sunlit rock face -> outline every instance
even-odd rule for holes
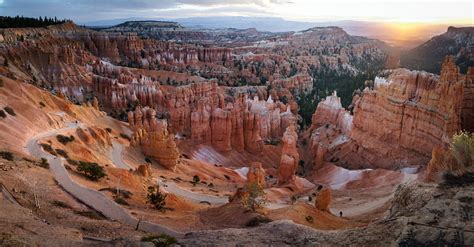
[[[250,166],[249,167],[249,171],[247,174],[247,183],[250,184],[255,183],[262,188],[266,186],[265,177],[265,171],[263,168],[261,163],[259,162],[252,162]]]
[[[331,128],[326,132],[321,132],[318,137],[313,130],[313,146],[321,146],[322,135],[326,135],[333,143],[338,141],[337,137],[331,140],[330,136],[338,136],[337,132],[345,133],[350,139],[342,142],[337,148],[329,148],[329,154],[325,159],[330,159],[344,166],[355,168],[367,167],[396,168],[412,165],[425,165],[429,161],[434,147],[445,145],[449,142],[451,135],[462,128],[461,114],[468,116],[471,112],[469,111],[470,99],[463,98],[466,94],[465,89],[470,85],[469,76],[461,75],[452,57],[447,57],[443,64],[441,75],[437,76],[426,72],[412,71],[401,69],[391,70],[386,78],[381,77],[375,79],[373,89],[366,88],[354,104],[353,119],[349,122],[350,116],[346,117],[344,111],[340,109],[337,99],[329,96],[325,101],[321,102],[313,118],[313,127],[316,128],[325,123],[339,127],[335,129]],[[315,156],[318,152],[317,148],[313,148]],[[348,123],[352,122],[352,128]]]
[[[278,171],[278,183],[283,184],[287,183],[291,181],[295,178],[295,173],[298,165],[299,159],[299,154],[296,146],[298,138],[298,134],[297,133],[294,125],[290,125],[286,130],[282,138],[283,146],[280,165]]]
[[[327,187],[323,188],[317,192],[315,200],[315,206],[318,210],[328,212],[330,212],[330,208],[329,208],[331,201],[332,197],[331,194],[331,190]]]
[[[179,152],[174,141],[174,136],[169,134],[166,120],[156,119],[156,112],[152,109],[139,107],[134,111],[128,113],[129,124],[134,129],[134,133],[131,139],[131,144],[134,146],[140,146],[144,154],[156,160],[159,164],[168,169],[173,170],[177,163],[179,156]]]
[[[312,117],[311,136],[311,152],[313,155],[313,167],[318,168],[323,166],[326,159],[326,153],[335,149],[344,143],[348,142],[352,127],[353,116],[346,110],[342,107],[340,98],[338,97],[336,91],[332,95],[328,96],[318,104],[315,112]]]

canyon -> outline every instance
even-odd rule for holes
[[[111,245],[137,245],[153,234],[166,233],[184,245],[221,244],[223,240],[233,244],[259,245],[372,244],[382,244],[381,233],[392,246],[409,241],[430,242],[436,237],[426,226],[442,229],[444,243],[454,243],[460,230],[467,245],[473,242],[470,200],[473,193],[472,184],[458,187],[439,184],[457,161],[450,153],[454,136],[462,130],[474,132],[474,68],[463,71],[454,55],[444,57],[439,74],[393,67],[394,56],[388,45],[380,41],[351,35],[338,27],[316,27],[296,32],[272,33],[250,30],[191,30],[173,22],[129,22],[105,29],[87,29],[68,21],[60,24],[36,28],[0,28],[0,129],[0,190],[0,208],[10,210],[12,215],[0,214],[0,225],[5,226],[17,216],[26,222],[24,229],[1,230],[0,243],[38,243],[42,245],[80,244],[104,242]],[[103,172],[104,176],[94,177],[84,170],[92,167]],[[331,78],[342,84],[321,87]],[[437,208],[450,217],[439,217],[433,208]],[[468,168],[455,170],[460,174],[472,172]],[[419,234],[414,237],[407,232],[414,230]],[[28,231],[38,231],[39,235],[32,236]]]

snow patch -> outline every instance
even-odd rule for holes
[[[385,78],[376,76],[374,82],[375,87],[382,86],[380,85],[387,86],[390,84],[390,81],[387,81]]]
[[[323,101],[323,105],[324,104],[333,108],[342,108],[342,105],[340,99],[337,95],[337,93],[335,90],[332,95],[325,97],[327,98]]]
[[[406,167],[399,170],[402,171],[400,172],[407,174],[416,174],[418,171],[418,167]]]
[[[247,179],[247,175],[249,171],[249,167],[243,167],[241,168],[233,170],[238,173],[242,178]]]
[[[349,170],[339,167],[337,171],[332,175],[330,184],[328,185],[333,189],[342,189],[348,182],[356,180],[361,179],[362,173],[365,171],[369,171],[373,169],[353,170]]]

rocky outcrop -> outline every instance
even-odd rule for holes
[[[330,212],[330,210],[329,206],[331,202],[331,191],[329,188],[325,187],[318,191],[315,198],[315,206],[318,210],[326,212]]]
[[[263,168],[261,163],[259,162],[254,162],[249,166],[249,170],[247,174],[247,182],[248,184],[255,183],[262,188],[266,186],[265,177],[265,171]]]
[[[152,109],[139,107],[133,112],[129,112],[128,117],[130,125],[135,131],[131,139],[131,144],[134,146],[140,146],[144,154],[154,159],[165,168],[173,170],[177,163],[179,156],[179,152],[174,141],[174,136],[170,135],[168,131],[167,120],[156,119],[156,112]]]
[[[462,108],[461,117],[461,121],[462,129],[466,130],[472,133],[474,133],[474,67],[469,67],[468,70],[464,86],[463,104]]]
[[[453,58],[447,57],[443,65],[442,73],[439,77],[425,72],[411,71],[404,69],[398,69],[390,72],[388,78],[376,78],[373,90],[366,88],[361,98],[355,104],[352,130],[350,136],[352,144],[351,151],[340,155],[339,162],[354,167],[370,167],[393,168],[411,165],[427,164],[433,148],[448,143],[453,133],[461,129],[461,110],[463,102],[463,85],[465,77],[459,74],[459,70],[454,63]]]
[[[335,126],[341,130],[346,135],[350,134],[352,127],[352,115],[342,107],[340,98],[337,95],[336,91],[331,95],[326,97],[326,99],[320,102],[317,107],[315,112],[312,117],[312,124],[311,129],[316,129],[325,125],[330,124]]]
[[[283,184],[287,183],[293,180],[295,175],[296,170],[298,166],[299,160],[299,154],[296,146],[298,138],[298,134],[297,133],[294,125],[290,125],[286,130],[284,134],[282,139],[283,145],[282,154],[279,168],[278,169],[278,183]]]
[[[312,117],[312,124],[310,129],[311,133],[311,152],[313,155],[313,168],[318,168],[323,166],[326,159],[326,153],[330,152],[338,148],[343,143],[348,141],[351,133],[353,116],[342,107],[340,98],[338,97],[336,91],[331,95],[326,97],[326,99],[320,102],[317,107],[315,112]]]
[[[139,165],[137,169],[135,171],[137,175],[144,177],[148,177],[152,176],[153,173],[152,172],[151,165],[149,164],[142,164],[144,165]]]
[[[312,90],[313,86],[313,78],[306,72],[305,72],[283,79],[279,79],[272,81],[269,83],[272,87],[276,88],[277,87],[296,90],[294,91],[302,93],[305,92],[309,92]]]

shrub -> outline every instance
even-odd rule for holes
[[[79,162],[75,160],[68,158],[67,157],[67,161],[70,165],[77,166],[79,165]]]
[[[105,218],[99,213],[95,211],[75,211],[76,214],[92,219],[99,220],[101,220]]]
[[[112,131],[112,129],[108,127],[105,129],[108,133],[111,133]]]
[[[143,242],[150,242],[154,244],[154,246],[158,247],[162,247],[171,246],[177,244],[177,242],[176,238],[173,237],[163,233],[157,236],[156,235],[144,237],[140,240]]]
[[[145,157],[145,161],[148,163],[152,163],[151,159],[149,157]]]
[[[117,203],[123,205],[129,206],[129,204],[124,198],[120,197],[117,197],[113,200]]]
[[[55,149],[55,150],[57,154],[62,156],[67,159],[69,158],[68,154],[65,150],[59,149]]]
[[[1,157],[6,160],[13,161],[14,157],[12,153],[8,151],[0,151],[0,157]]]
[[[310,223],[313,223],[314,221],[313,217],[308,215],[308,216],[305,217],[306,221]]]
[[[195,186],[200,182],[200,179],[198,175],[194,175],[193,178],[193,182],[192,180],[193,186]]]
[[[76,171],[78,171],[82,173],[89,179],[93,181],[96,181],[106,176],[106,174],[101,166],[100,167],[97,163],[80,161]]]
[[[45,103],[41,102],[39,102],[40,106],[42,107],[46,107]]]
[[[293,204],[297,201],[297,197],[293,195],[292,195],[290,199],[291,199],[291,203]]]
[[[464,173],[461,175],[456,175],[450,172],[448,172],[443,174],[443,184],[441,184],[445,186],[458,187],[467,186],[469,185],[474,184],[474,172],[468,172]]]
[[[165,194],[160,192],[159,187],[160,186],[151,186],[149,187],[148,188],[147,201],[151,204],[157,209],[161,211],[165,210],[166,208],[166,200],[165,202],[167,195]]]
[[[4,108],[4,109],[8,114],[12,116],[16,116],[16,114],[14,110],[12,110],[14,109],[8,106],[7,106],[5,107]]]
[[[57,155],[56,152],[55,152],[50,144],[43,143],[41,144],[40,144],[43,149],[47,152],[55,156]]]
[[[69,136],[65,136],[60,134],[56,136],[57,140],[64,145],[66,145],[66,144],[75,140],[74,136],[72,136],[72,135],[68,137]]]
[[[453,136],[453,140],[450,146],[450,149],[452,154],[456,160],[458,164],[464,168],[468,168],[472,166],[474,161],[474,133],[470,133],[466,131],[461,131]]]
[[[248,227],[254,227],[259,226],[259,225],[268,223],[272,221],[271,219],[260,215],[257,215],[249,220],[245,225]]]
[[[8,117],[7,116],[4,110],[0,110],[0,117],[4,118]]]
[[[208,184],[208,187],[212,187],[210,188],[214,187],[213,183],[212,182]]]
[[[260,208],[266,203],[265,196],[265,192],[264,192],[262,187],[256,183],[245,184],[244,190],[243,188],[244,193],[242,197],[242,205],[247,208],[254,212],[259,208]]]
[[[121,137],[129,141],[131,140],[130,136],[126,135],[128,134],[120,133],[120,137]]]
[[[46,160],[48,159],[42,158],[41,159],[41,160],[39,164],[38,164],[40,167],[48,169],[50,165],[48,161]]]
[[[54,200],[53,203],[53,205],[58,207],[65,208],[72,208],[72,207],[65,203],[61,201]]]

